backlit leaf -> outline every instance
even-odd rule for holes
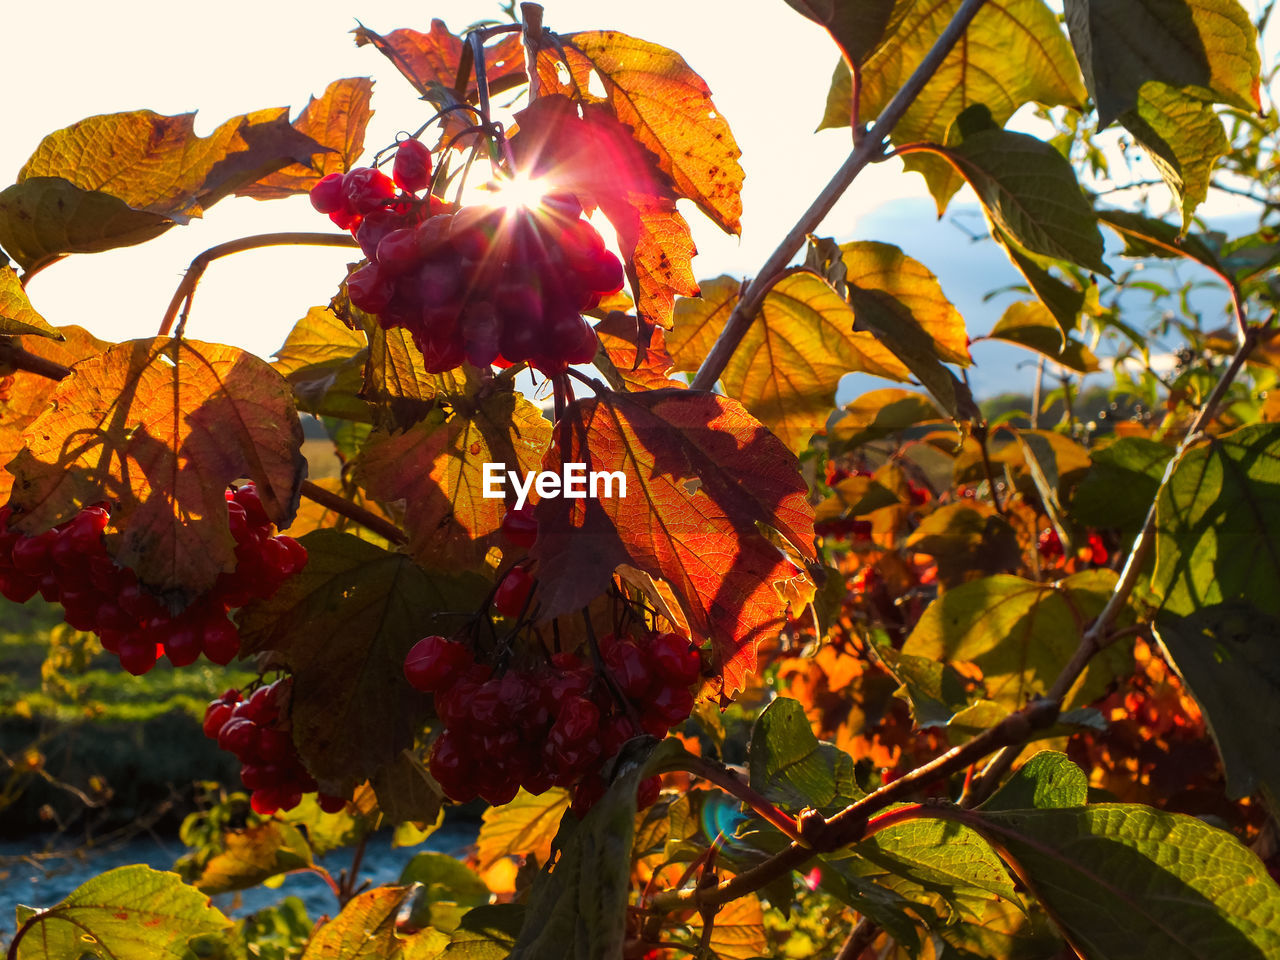
[[[850,756],[832,745],[820,743],[814,734],[802,706],[795,700],[779,696],[760,713],[753,727],[749,751],[751,787],[767,798],[789,810],[797,811],[807,806],[822,809],[839,797],[854,799],[853,762]]]
[[[463,41],[449,31],[444,21],[433,19],[428,33],[405,28],[395,30],[385,35],[380,35],[361,25],[354,31],[357,46],[371,44],[392,62],[404,77],[424,96],[431,96],[436,85],[453,89],[457,78],[463,49]],[[492,93],[498,93],[524,80],[524,55],[520,34],[508,35],[486,45],[486,77]],[[475,103],[478,98],[474,75],[470,74],[465,99]]]
[[[259,825],[225,833],[223,837],[224,849],[204,863],[194,885],[206,894],[212,895],[251,888],[272,877],[309,867],[313,860],[306,840],[296,828],[276,821],[267,821]]]
[[[64,336],[49,324],[32,306],[14,269],[9,265],[0,266],[0,335],[10,336],[28,334],[60,340]]]
[[[990,220],[1004,233],[1028,252],[1070,262],[1107,275],[1110,271],[1102,260],[1103,242],[1092,207],[1082,193],[1071,164],[1049,144],[1028,135],[989,127],[971,132],[954,146],[932,149],[951,162],[977,193]]]
[[[1182,233],[1178,227],[1165,221],[1130,211],[1111,209],[1098,210],[1099,221],[1115,231],[1126,244],[1122,256],[1140,258],[1186,258],[1201,264],[1226,280],[1230,275],[1219,256],[1203,236],[1197,233]]]
[[[1099,368],[1098,359],[1085,344],[1074,338],[1066,337],[1058,321],[1047,307],[1037,301],[1021,301],[1009,305],[1000,319],[988,334],[989,338],[1010,342],[1042,354],[1062,366],[1080,373],[1096,372]]]
[[[272,365],[290,383],[300,409],[321,416],[332,416],[365,421],[371,418],[369,404],[357,396],[363,385],[363,371],[368,359],[367,339],[362,332],[350,329],[327,307],[313,307],[294,326],[283,345],[276,351]]]
[[[843,416],[835,422],[828,432],[829,443],[838,444],[842,450],[849,450],[900,432],[917,424],[940,419],[940,413],[927,396],[910,391],[890,388],[866,393],[845,406]]]
[[[1134,530],[1142,524],[1159,488],[1160,481],[1173,452],[1172,448],[1156,441],[1140,437],[1120,438],[1107,446],[1097,448],[1091,452],[1092,466],[1075,489],[1068,511],[1079,523],[1099,528],[1118,527]]]
[[[1200,704],[1225,762],[1231,796],[1249,795],[1260,782],[1275,796],[1280,796],[1280,768],[1273,745],[1280,732],[1280,711],[1274,709],[1280,678],[1276,665],[1276,626],[1280,621],[1280,601],[1275,586],[1280,567],[1274,544],[1280,522],[1280,426],[1262,423],[1207,440],[1187,453],[1157,498],[1155,566],[1151,584],[1163,601],[1156,628],[1185,681]],[[1241,711],[1241,702],[1253,703],[1254,709]]]
[[[525,472],[538,469],[550,440],[551,426],[538,407],[518,393],[498,390],[471,404],[458,400],[447,417],[439,411],[399,434],[376,433],[367,441],[356,463],[357,477],[371,498],[385,502],[405,500],[405,522],[411,555],[428,570],[484,569],[487,551],[499,543],[498,531],[509,504],[502,491],[514,506],[515,494],[506,472],[515,472],[523,483]],[[498,497],[485,496],[485,465],[494,464],[502,471]]]
[[[762,904],[756,895],[750,894],[734,900],[722,907],[716,915],[708,946],[713,957],[723,960],[751,960],[765,955],[768,945]],[[689,921],[695,940],[700,939],[702,931],[700,917],[696,915]]]
[[[1091,94],[1098,108],[1100,129],[1126,112],[1137,108],[1149,80],[1189,90],[1204,99],[1230,104],[1247,111],[1258,109],[1258,77],[1260,64],[1256,33],[1247,10],[1236,0],[1066,0],[1064,7],[1070,35]]]
[[[193,937],[221,932],[230,926],[230,921],[211,904],[207,896],[182,882],[175,873],[157,871],[141,864],[112,869],[83,883],[59,903],[39,913],[17,947],[15,960],[68,960],[86,955],[110,957],[114,960],[181,960],[188,955],[187,942]]]
[[[240,624],[243,655],[271,650],[293,674],[291,714],[294,739],[305,765],[327,791],[342,796],[398,759],[430,712],[430,698],[414,690],[403,677],[403,659],[414,642],[433,632],[448,633],[458,625],[460,612],[476,609],[487,588],[479,578],[429,576],[410,559],[337,531],[319,530],[301,539],[310,556],[303,572],[289,579],[270,600],[254,602],[241,611]]]
[[[674,364],[665,344],[665,333],[661,327],[640,328],[636,317],[615,311],[596,324],[595,331],[604,353],[625,389],[635,390],[685,386],[683,381],[669,378]],[[646,332],[650,336],[647,343],[642,342]],[[620,389],[619,385],[610,381],[614,389]]]
[[[910,372],[869,333],[853,331],[854,314],[844,299],[821,278],[805,271],[786,275],[769,289],[756,317],[720,376],[726,392],[737,399],[794,451],[802,451],[828,418],[840,378],[848,372],[863,372],[905,380]],[[676,306],[676,324],[666,340],[677,370],[695,371],[720,335],[737,301],[740,284],[729,276],[702,283],[701,298],[680,300]]]
[[[970,661],[982,668],[987,698],[1015,710],[1034,696],[1043,696],[1075,651],[1084,629],[1104,606],[1114,587],[1116,575],[1112,570],[1100,569],[1076,574],[1056,584],[1038,583],[1009,575],[999,575],[955,586],[929,605],[902,649],[907,654],[949,661]],[[1064,699],[1067,705],[1087,703],[1096,697],[1128,658],[1123,644],[1114,644],[1098,656]]]
[[[24,446],[23,435],[26,427],[45,409],[59,382],[24,370],[15,370],[0,382],[8,381],[7,388],[0,397],[0,464],[10,463]],[[104,350],[109,344],[94,337],[80,326],[57,327],[62,339],[55,340],[44,337],[29,337],[16,341],[26,351],[63,366],[68,366]],[[6,470],[0,471],[0,500],[7,502],[14,477]]]
[[[942,506],[925,517],[907,540],[907,546],[913,550],[933,556],[937,560],[939,580],[949,586],[987,574],[992,574],[1016,568],[1021,561],[1021,550],[1015,530],[990,504],[975,500],[962,500]]]
[[[788,5],[809,19],[825,27],[839,46],[847,62],[860,64],[888,37],[894,32],[893,15],[897,11],[899,18],[909,10],[909,4],[901,4],[892,0],[792,0],[787,0]]]
[[[987,812],[1011,810],[1083,807],[1086,803],[1089,783],[1086,774],[1063,753],[1045,750],[1037,753],[1025,762],[985,803],[982,808]]]
[[[740,153],[726,120],[718,113],[705,83],[674,50],[615,31],[579,32],[564,38],[567,65],[581,93],[587,91],[588,72],[593,72],[603,83],[607,102],[617,120],[631,128],[637,141],[656,156],[659,168],[669,176],[678,194],[691,200],[725,232],[740,234],[742,171],[739,161]]]
[[[83,507],[102,500],[117,501],[111,520],[122,532],[107,544],[119,562],[134,569],[141,580],[156,587],[201,592],[211,587],[220,572],[234,568],[234,541],[229,530],[224,490],[231,481],[247,476],[255,482],[266,513],[278,526],[287,526],[295,511],[305,464],[301,454],[302,430],[287,383],[264,361],[238,348],[189,340],[157,338],[121,343],[80,364],[55,389],[48,408],[23,433],[27,446],[7,467],[14,475],[13,504],[25,514],[18,527],[33,534],[71,517]]]
[[[675,207],[676,195],[668,173],[659,167],[657,157],[633,137],[631,128],[618,121],[607,106],[596,103],[577,104],[562,94],[543,96],[517,115],[521,132],[511,140],[513,151],[531,175],[543,177],[560,188],[577,194],[583,203],[599,207],[616,230],[639,316],[648,323],[669,328],[675,296],[694,296],[698,291],[690,263],[696,251],[685,220]]]
[[[235,192],[240,196],[248,196],[263,200],[279,198],[308,191],[323,177],[332,173],[345,173],[354,167],[364,150],[365,129],[373,112],[370,105],[373,81],[364,77],[353,77],[332,81],[319,99],[312,97],[300,115],[292,124],[294,128],[327,149],[313,154],[308,162],[291,164]]]
[[[421,352],[413,343],[410,333],[402,327],[384,330],[371,317],[365,327],[368,340],[368,356],[364,373],[364,385],[359,397],[375,405],[378,411],[375,421],[381,426],[405,428],[417,422],[434,409],[440,397],[463,392],[466,388],[459,370],[436,374],[426,373]]]
[[[972,104],[984,104],[1000,127],[1028,101],[1081,108],[1086,95],[1077,64],[1056,16],[1043,0],[989,0],[896,126],[892,135],[894,144],[922,142],[948,143],[948,130],[959,115]],[[960,7],[961,0],[921,4],[899,0],[891,33],[867,59],[861,69],[860,114],[863,123],[873,121],[916,68]],[[931,157],[915,155],[906,158],[907,167],[924,173],[941,214],[963,181]],[[848,125],[852,84],[842,109],[829,102],[823,126]]]
[[[1228,833],[1189,816],[1156,811],[1139,805],[1100,804],[1092,806],[971,815],[976,828],[998,845],[1080,954],[1092,960],[1129,960],[1134,957],[1203,958],[1231,957],[1243,960],[1261,960],[1280,954],[1280,890],[1259,859]]]
[[[407,943],[396,935],[395,923],[398,912],[410,893],[410,888],[405,886],[380,886],[357,895],[348,901],[337,916],[320,926],[311,938],[301,960],[408,960],[403,953]]]
[[[785,605],[776,586],[802,578],[802,573],[758,526],[774,529],[805,562],[813,560],[813,515],[795,457],[738,403],[726,397],[683,390],[658,390],[637,394],[603,394],[571,405],[561,420],[543,469],[559,471],[563,462],[585,463],[588,471],[619,472],[626,478],[626,495],[583,499],[544,499],[538,504],[539,536],[533,550],[542,577],[538,595],[545,617],[577,610],[606,588],[619,565],[627,564],[668,582],[696,635],[711,638],[726,692],[739,690],[755,664],[755,644],[781,626]]]
[[[564,790],[554,788],[536,796],[528,793],[522,789],[511,803],[498,807],[492,807],[484,812],[477,842],[478,871],[485,872],[500,859],[507,856],[520,856],[534,858],[541,865],[547,864],[551,853],[551,844],[559,828],[560,821],[569,808],[569,793]]]
[[[502,903],[476,907],[464,914],[442,956],[447,960],[507,960],[523,925],[525,908],[522,904]]]
[[[419,822],[432,823],[439,816],[444,802],[444,795],[421,759],[410,749],[406,748],[375,772],[370,781],[379,809],[391,823]]]

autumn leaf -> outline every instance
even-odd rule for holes
[[[23,434],[29,424],[44,411],[59,382],[24,370],[16,370],[0,379],[0,458],[0,463],[9,464],[24,446]],[[29,337],[15,341],[26,351],[54,363],[68,367],[79,361],[102,352],[110,345],[94,337],[87,331],[77,326],[57,327],[61,339],[53,340],[43,337]],[[13,480],[12,475],[7,469],[0,472],[0,500],[8,501]]]
[[[686,222],[676,208],[674,190],[667,174],[658,168],[656,157],[634,137],[631,129],[617,120],[604,105],[587,103],[580,106],[562,95],[548,95],[516,115],[521,131],[510,141],[522,169],[578,196],[584,204],[599,207],[615,228],[640,318],[669,329],[675,297],[696,295],[698,290],[690,262],[696,251]]]
[[[397,763],[430,713],[430,698],[409,687],[403,676],[404,658],[411,646],[429,632],[449,632],[459,624],[459,612],[476,608],[488,587],[479,577],[430,576],[407,557],[333,530],[320,530],[301,539],[310,556],[305,570],[288,580],[271,599],[248,604],[239,616],[243,654],[271,651],[293,673],[290,716],[295,743],[306,766],[328,792],[345,795],[360,782],[376,777],[387,767]]]
[[[636,140],[656,157],[659,169],[670,178],[678,195],[692,200],[721,229],[737,236],[741,231],[741,192],[744,174],[738,159],[741,155],[727,122],[718,112],[705,83],[674,50],[615,31],[578,32],[563,39],[570,80],[557,89],[577,99],[594,100],[588,89],[592,72],[601,81],[612,116],[632,130]]]
[[[46,137],[20,171],[17,183],[0,193],[0,244],[26,271],[34,270],[68,253],[101,251],[150,239],[177,223],[186,223],[220,199],[289,164],[307,162],[324,147],[289,124],[287,108],[272,108],[229,119],[206,138],[194,134],[194,114],[165,116],[146,110],[89,117]]]
[[[291,384],[299,409],[320,416],[332,416],[361,421],[372,420],[370,405],[358,396],[364,385],[363,371],[368,361],[367,339],[362,331],[349,329],[329,307],[313,307],[291,330],[284,344],[276,351],[272,365]]]
[[[562,818],[569,808],[569,793],[564,790],[553,788],[537,796],[530,794],[522,789],[513,801],[500,807],[492,807],[484,812],[477,842],[478,871],[485,872],[501,858],[508,856],[532,857],[540,864],[546,864],[550,858],[552,845]]]
[[[354,31],[357,46],[371,45],[391,61],[405,78],[428,100],[434,95],[437,87],[454,88],[462,58],[463,40],[449,31],[444,21],[433,19],[428,33],[405,28],[395,30],[385,35],[380,35],[361,25]],[[523,46],[519,34],[515,32],[487,45],[485,54],[486,74],[490,94],[497,94],[525,80]],[[473,103],[479,98],[472,73],[464,99]]]
[[[894,145],[923,142],[948,144],[948,131],[962,111],[975,104],[984,104],[1001,127],[1027,102],[1083,108],[1087,94],[1070,45],[1054,12],[1041,0],[988,0],[976,15],[960,43],[956,44],[893,130]],[[867,57],[860,68],[859,112],[862,122],[872,122],[912,74],[961,6],[961,0],[943,0],[928,4],[899,4],[886,36]],[[907,168],[922,172],[942,214],[963,180],[933,157],[915,155],[904,158]],[[821,128],[850,125],[853,84],[847,64],[839,64]]]
[[[792,272],[770,287],[754,320],[720,377],[725,389],[798,454],[806,447],[813,433],[822,428],[830,414],[839,381],[846,373],[859,372],[906,381],[910,371],[869,332],[853,330],[855,315],[847,302],[824,279],[808,272]],[[680,300],[676,306],[675,326],[666,341],[679,371],[696,371],[719,336],[737,302],[741,284],[731,277],[725,276],[703,283],[701,298]]]
[[[635,317],[614,310],[596,325],[595,330],[606,360],[613,368],[612,374],[602,370],[610,378],[616,374],[617,383],[610,379],[610,384],[615,389],[637,390],[684,386],[684,382],[668,377],[674,365],[665,343],[666,336],[662,328],[641,325]],[[599,366],[603,360],[598,356],[596,361]]]
[[[48,409],[27,426],[23,439],[27,445],[7,467],[14,476],[12,504],[21,517],[14,526],[30,535],[69,518],[84,506],[103,500],[116,501],[111,520],[121,533],[109,539],[109,548],[121,564],[133,568],[141,580],[158,588],[202,592],[211,587],[220,572],[235,567],[235,542],[229,530],[224,492],[229,482],[246,476],[256,483],[266,513],[278,526],[287,526],[295,511],[306,463],[301,454],[302,430],[287,383],[263,361],[237,348],[188,340],[157,338],[125,342],[81,363],[53,390]]]
[[[64,336],[51,326],[32,306],[14,269],[6,264],[0,267],[0,335],[9,336],[28,334],[60,340]]]
[[[236,192],[238,196],[247,196],[262,200],[275,199],[309,191],[320,178],[332,173],[345,173],[353,168],[364,150],[365,129],[373,113],[370,105],[373,83],[369,78],[354,77],[335,80],[329,84],[321,98],[312,98],[291,126],[326,149],[313,155],[308,162],[291,164]]]
[[[668,583],[696,635],[712,639],[726,694],[741,689],[755,666],[755,644],[782,625],[785,605],[776,586],[803,576],[764,531],[772,528],[806,562],[813,560],[813,515],[795,457],[737,402],[724,396],[674,389],[631,394],[607,393],[569,405],[543,468],[560,472],[564,463],[585,463],[588,471],[621,472],[626,478],[626,495],[585,499],[549,498],[538,503],[539,537],[533,549],[541,581],[538,595],[545,618],[577,610],[606,589],[618,565],[627,564]]]
[[[484,469],[487,464],[499,465],[505,482],[507,471],[514,471],[523,479],[525,472],[538,469],[550,441],[551,426],[537,406],[513,391],[496,391],[471,403],[458,399],[447,415],[440,410],[399,434],[376,433],[368,440],[356,462],[357,479],[373,500],[405,502],[404,526],[409,534],[409,553],[426,568],[436,570],[485,569],[488,549],[501,544],[497,534],[508,506],[504,497],[485,497]]]
[[[1082,373],[1097,372],[1100,363],[1088,346],[1073,337],[1066,336],[1054,315],[1043,303],[1035,301],[1020,301],[1009,305],[1000,319],[987,335],[989,339],[1003,340],[1037,352],[1069,369]]]

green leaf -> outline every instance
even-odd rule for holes
[[[1011,304],[990,332],[987,337],[1016,344],[1040,353],[1067,368],[1080,373],[1096,372],[1099,368],[1098,360],[1089,348],[1077,340],[1065,336],[1062,327],[1051,311],[1040,302],[1024,301]]]
[[[1280,659],[1277,655],[1277,639],[1280,635],[1280,617],[1259,607],[1269,606],[1265,596],[1209,604],[1182,617],[1164,609],[1156,616],[1155,632],[1203,712],[1207,725],[1221,755],[1226,772],[1227,794],[1233,798],[1246,797],[1262,786],[1273,809],[1280,800],[1280,756],[1274,747],[1280,735]]]
[[[1061,271],[1067,266],[1050,258],[1034,257],[1019,248],[1018,244],[996,226],[992,225],[992,236],[1003,249],[1015,267],[1025,278],[1031,291],[1050,312],[1059,325],[1064,335],[1068,335],[1077,328],[1079,317],[1086,303],[1086,294],[1080,288],[1061,279],[1050,272],[1048,266],[1056,264]]]
[[[819,743],[802,706],[794,700],[778,696],[761,712],[753,727],[749,751],[750,786],[785,809],[796,811],[808,806],[820,809],[857,791],[853,784],[853,761],[849,755],[829,744]]]
[[[60,340],[65,339],[64,335],[46,321],[32,306],[14,269],[7,264],[0,267],[0,335],[8,336],[30,334]]]
[[[227,832],[222,838],[222,850],[204,862],[194,885],[205,894],[213,895],[251,888],[272,877],[307,868],[312,865],[312,853],[306,839],[295,827],[272,820],[243,830]]]
[[[1250,112],[1258,109],[1259,58],[1256,32],[1245,8],[1236,0],[1066,0],[1064,7],[1069,30],[1090,94],[1097,105],[1100,129],[1127,111],[1135,110],[1150,80],[1187,90],[1207,100],[1229,104]]]
[[[526,911],[523,905],[509,903],[479,906],[467,912],[463,917],[443,955],[448,960],[507,960],[523,925]]]
[[[1091,452],[1092,466],[1075,489],[1069,508],[1070,515],[1083,525],[1101,528],[1118,527],[1132,530],[1142,524],[1159,488],[1160,482],[1174,451],[1167,445],[1142,437],[1126,437]]]
[[[1144,148],[1172,193],[1176,205],[1182,212],[1183,230],[1189,226],[1195,209],[1207,196],[1212,170],[1217,160],[1232,149],[1222,122],[1211,103],[1161,83],[1150,82],[1143,85],[1136,108],[1121,113],[1121,121]]]
[[[968,660],[982,668],[988,698],[1016,710],[1031,697],[1044,695],[1076,649],[1085,626],[1105,605],[1118,577],[1109,569],[1081,572],[1055,584],[1043,584],[1004,574],[963,584],[948,591],[928,606],[903,648],[903,653],[949,661]],[[1097,656],[1063,701],[1069,705],[1087,703],[1096,697],[1127,659],[1127,651],[1118,643]]]
[[[1053,751],[1042,751],[1029,758],[983,806],[986,812],[1012,810],[1084,807],[1088,792],[1088,778],[1082,770],[1068,759],[1065,754]]]
[[[637,764],[617,778],[576,827],[566,822],[560,833],[560,851],[549,871],[540,872],[529,894],[527,918],[509,960],[563,960],[568,957],[601,960],[621,956],[626,933],[632,843],[635,829],[637,784],[645,774],[646,764]]]
[[[1066,261],[1107,275],[1111,272],[1102,259],[1103,242],[1092,207],[1080,189],[1072,165],[1049,144],[1025,134],[990,128],[968,133],[959,144],[947,147],[920,147],[948,159],[974,189],[992,223],[1027,252]]]
[[[369,404],[358,396],[363,386],[363,373],[368,357],[367,341],[362,331],[348,328],[329,307],[313,307],[291,330],[285,342],[275,353],[272,365],[290,383],[299,408],[311,414],[366,422],[372,419]]]
[[[1125,210],[1104,209],[1097,211],[1100,222],[1114,230],[1126,244],[1122,256],[1140,258],[1185,258],[1201,264],[1228,281],[1230,276],[1215,250],[1211,247],[1203,235],[1196,233],[1184,233],[1177,227],[1162,220]]]
[[[486,583],[478,577],[430,576],[406,556],[387,551],[351,535],[331,530],[318,530],[301,538],[310,556],[304,571],[287,581],[270,600],[254,602],[241,610],[240,625],[243,655],[272,651],[293,674],[291,715],[294,738],[306,767],[327,791],[341,796],[397,759],[430,714],[430,698],[413,690],[403,678],[403,660],[410,647],[427,633],[448,632],[454,612],[476,608],[486,593]]]
[[[1160,957],[1181,960],[1232,958],[1263,960],[1280,954],[1280,890],[1257,857],[1229,834],[1192,817],[1155,811],[1138,805],[1102,804],[1064,809],[974,814],[966,819],[1001,848],[1080,954],[1090,960],[1131,960],[1136,957]]]
[[[895,31],[894,14],[897,8],[899,18],[911,7],[892,0],[786,0],[787,4],[807,18],[825,27],[836,42],[847,61],[860,64],[887,38]]]
[[[921,423],[939,420],[942,415],[928,396],[910,391],[891,388],[867,392],[845,406],[844,413],[828,430],[828,442],[843,452],[900,432]]]
[[[843,374],[861,372],[902,380],[908,378],[908,370],[868,332],[854,332],[854,314],[845,301],[826,281],[806,271],[787,274],[768,290],[757,316],[720,377],[725,389],[797,453],[807,447],[812,434],[823,426],[835,401],[836,389]],[[678,371],[696,371],[722,331],[738,299],[740,283],[727,275],[700,284],[701,298],[684,298],[675,303],[674,326],[665,343]]]
[[[291,825],[304,829],[307,843],[313,853],[320,856],[343,847],[353,846],[370,831],[377,812],[370,816],[360,812],[364,808],[357,794],[357,804],[349,804],[337,813],[327,813],[320,808],[316,794],[307,793],[298,806],[289,811],[279,813],[278,817]]]
[[[426,899],[430,902],[445,901],[467,906],[477,906],[489,903],[490,893],[483,881],[471,870],[455,858],[439,853],[426,852],[415,855],[403,869],[399,880],[400,884],[422,883],[426,888]]]
[[[226,930],[231,922],[211,904],[207,896],[182,882],[175,873],[156,871],[141,864],[116,868],[86,881],[60,902],[27,920],[31,923],[17,948],[15,960],[70,960],[87,956],[115,960],[185,960],[189,939]]]
[[[933,659],[906,654],[889,647],[876,647],[873,652],[891,674],[902,686],[896,695],[905,697],[910,704],[913,721],[919,728],[946,726],[956,714],[968,705],[963,679],[953,667]]]
[[[1028,101],[1081,108],[1087,95],[1068,42],[1054,13],[1042,0],[988,0],[973,20],[962,42],[955,45],[895,128],[891,137],[895,145],[920,142],[947,143],[948,130],[965,108],[983,103],[1001,126]],[[961,0],[942,0],[931,4],[898,3],[889,34],[866,60],[861,70],[860,115],[863,123],[873,121],[917,67],[961,6]],[[941,214],[962,182],[952,171],[932,157],[916,155],[906,158],[908,168],[924,172]],[[852,84],[846,79],[829,97],[825,126],[849,125]],[[867,4],[847,3],[848,7],[863,7]]]

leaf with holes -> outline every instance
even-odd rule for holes
[[[543,96],[517,115],[521,131],[510,141],[517,158],[530,172],[579,197],[585,205],[598,206],[615,228],[639,315],[647,323],[669,328],[675,297],[696,295],[699,290],[692,274],[691,259],[696,252],[687,224],[675,206],[676,195],[668,174],[659,167],[658,158],[633,136],[632,129],[619,121],[604,104],[590,103],[577,104],[562,94]]]
[[[34,913],[25,923],[26,931],[20,943],[9,948],[15,960],[62,960],[100,953],[117,960],[182,960],[190,955],[186,944],[194,937],[219,933],[230,928],[230,921],[213,906],[206,895],[183,883],[175,873],[157,871],[142,865],[118,867],[87,880],[56,905]]]
[[[962,39],[951,51],[892,132],[893,143],[950,143],[948,133],[959,114],[974,104],[984,104],[1000,127],[1028,102],[1082,108],[1087,94],[1069,44],[1053,11],[1043,0],[990,0],[979,11]],[[863,123],[872,122],[917,67],[961,6],[961,0],[945,0],[927,4],[899,4],[890,34],[862,64],[859,112]],[[914,154],[904,158],[906,167],[923,173],[941,214],[964,181],[933,156]],[[847,64],[841,64],[837,69],[823,127],[849,125],[853,86]]]
[[[711,638],[726,692],[740,690],[755,665],[755,644],[782,626],[786,605],[778,588],[804,576],[765,531],[774,530],[805,563],[813,560],[813,514],[796,458],[734,399],[684,390],[656,390],[638,394],[602,393],[568,406],[543,467],[560,473],[563,463],[585,463],[588,471],[615,473],[625,480],[626,496],[604,494],[584,500],[546,499],[538,504],[539,537],[532,552],[540,570],[539,596],[545,617],[578,610],[607,587],[615,570],[624,563],[668,582],[696,635]]]
[[[458,400],[447,415],[440,410],[399,434],[375,433],[366,443],[356,461],[356,477],[371,498],[385,502],[405,500],[405,526],[410,538],[410,552],[425,568],[438,570],[485,569],[488,549],[501,544],[499,530],[508,505],[503,496],[487,496],[487,470],[499,470],[502,483],[496,488],[515,500],[507,472],[515,472],[522,480],[527,471],[537,470],[550,441],[551,425],[533,403],[513,391],[495,391],[470,403]]]
[[[353,77],[332,81],[319,99],[312,97],[292,126],[325,149],[314,154],[306,162],[292,164],[236,191],[237,196],[247,196],[262,200],[275,199],[309,191],[322,177],[332,173],[345,173],[353,168],[363,152],[366,127],[373,113],[370,105],[373,81],[364,77]]]
[[[488,587],[479,577],[430,576],[408,558],[337,531],[321,529],[302,538],[310,556],[304,571],[286,581],[272,599],[251,603],[241,611],[240,624],[243,655],[272,651],[293,674],[291,713],[294,741],[306,766],[326,792],[341,796],[399,759],[402,749],[411,746],[419,726],[430,716],[430,698],[410,688],[403,675],[404,657],[415,642],[431,633],[449,634],[483,599]]]
[[[14,476],[13,501],[22,532],[37,533],[69,518],[85,506],[104,500],[115,501],[111,522],[122,532],[107,543],[118,562],[135,570],[141,580],[156,587],[202,593],[213,585],[220,572],[235,568],[235,542],[229,530],[224,492],[229,482],[246,476],[255,482],[267,516],[280,527],[287,526],[295,512],[306,463],[301,454],[302,430],[287,383],[264,361],[235,347],[166,338],[123,342],[82,363],[54,389],[49,408],[28,426],[23,436],[26,446],[7,467]]]
[[[851,372],[865,372],[905,381],[910,372],[869,333],[853,331],[854,313],[842,297],[824,280],[808,272],[794,272],[783,277],[768,290],[756,317],[720,376],[726,392],[737,399],[797,453],[806,448],[813,433],[821,429],[829,415],[841,376]],[[725,276],[703,283],[701,298],[680,300],[676,306],[675,325],[666,342],[678,371],[696,371],[722,331],[737,301],[740,285],[735,279]]]
[[[1275,921],[1280,912],[1280,890],[1258,857],[1228,833],[1189,816],[1162,812],[1138,805],[1101,804],[1084,807],[967,814],[963,819],[999,847],[1081,956],[1096,960],[1128,960],[1135,957],[1235,958],[1260,960],[1280,954],[1280,932]]]
[[[1010,575],[994,576],[955,586],[929,605],[903,647],[904,654],[948,661],[969,661],[981,668],[988,698],[1012,710],[1021,707],[1032,696],[1043,696],[1077,648],[1083,630],[1107,602],[1117,578],[1113,571],[1102,569],[1077,573],[1056,584],[1043,584]],[[1094,659],[1063,701],[1067,706],[1087,703],[1100,694],[1112,677],[1125,667],[1128,655],[1124,644],[1114,644]]]
[[[1070,35],[1091,94],[1098,108],[1100,129],[1127,111],[1136,110],[1149,81],[1193,92],[1202,99],[1229,104],[1250,112],[1259,109],[1258,91],[1260,62],[1256,31],[1246,10],[1237,0],[1066,0],[1064,8]]]

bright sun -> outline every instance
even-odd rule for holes
[[[545,179],[518,174],[513,177],[495,180],[464,189],[464,202],[498,205],[509,208],[537,209],[543,197],[551,188]]]

